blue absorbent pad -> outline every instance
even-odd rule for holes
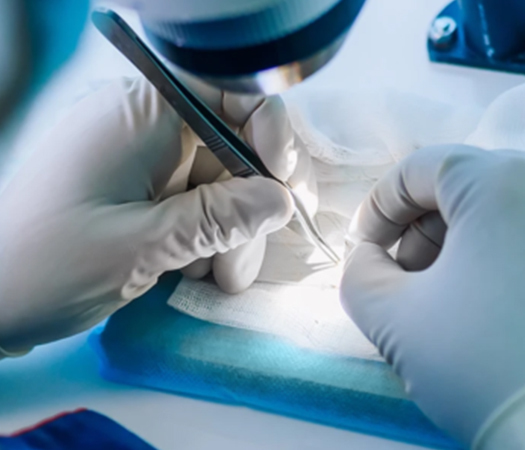
[[[461,449],[460,445],[431,424],[414,404],[405,397],[402,383],[385,363],[325,354],[302,348],[271,335],[208,323],[178,312],[166,304],[181,277],[178,273],[170,273],[162,277],[156,287],[112,316],[103,328],[97,330],[89,337],[101,361],[101,374],[109,380],[245,406],[324,424],[431,447],[446,449]]]
[[[0,450],[6,450],[143,450],[155,450],[154,448],[126,429],[103,415],[87,410],[80,410],[69,413],[65,413],[44,421],[30,428],[21,431],[11,436],[0,436]]]

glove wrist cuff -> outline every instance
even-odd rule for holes
[[[472,445],[472,450],[480,450],[509,449],[507,450],[521,449],[525,440],[525,386],[513,395],[491,414],[478,431]]]

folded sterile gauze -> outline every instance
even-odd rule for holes
[[[353,214],[374,183],[400,159],[421,147],[434,144],[463,142],[474,131],[482,113],[475,109],[464,109],[438,103],[415,96],[389,91],[353,94],[330,90],[309,92],[304,96],[299,90],[286,94],[285,99],[296,135],[309,152],[313,160],[319,188],[319,209],[315,219],[323,235],[332,247],[343,257],[352,248],[345,236]],[[245,292],[234,296],[223,293],[212,281],[183,279],[169,300],[169,305],[196,318],[222,325],[266,333],[281,337],[297,345],[324,352],[372,360],[381,359],[376,350],[349,319],[340,306],[338,290],[344,264],[333,267],[324,254],[291,229],[287,228],[269,236],[264,264],[256,282]]]

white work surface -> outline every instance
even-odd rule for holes
[[[105,414],[119,422],[160,449],[243,449],[334,449],[405,450],[421,448],[251,410],[247,408],[228,406],[157,392],[108,383],[97,375],[97,358],[86,343],[87,333],[73,338],[38,348],[25,358],[0,362],[0,433],[8,433],[65,410],[87,407]],[[445,0],[369,0],[342,51],[324,71],[296,89],[302,90],[324,85],[349,90],[358,90],[391,87],[455,104],[486,105],[502,92],[525,81],[524,77],[428,63],[425,38],[428,23],[445,4]],[[47,108],[44,120],[40,106],[32,121],[43,128],[60,106],[59,94],[65,98],[88,81],[102,76],[110,78],[125,72],[132,73],[127,63],[114,53],[93,30],[89,30],[77,58],[55,81],[42,102]]]

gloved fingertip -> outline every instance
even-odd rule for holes
[[[295,203],[289,191],[282,185],[278,182],[270,179],[260,177],[249,179],[250,183],[249,188],[253,194],[254,199],[256,199],[252,205],[253,213],[258,215],[263,219],[260,213],[267,213],[260,234],[265,235],[277,231],[287,225],[291,220],[295,210]]]
[[[223,102],[222,102],[224,118],[232,124],[239,127],[243,127],[253,113],[261,106],[265,99],[262,95],[250,95],[225,92],[223,98]]]
[[[283,101],[278,97],[269,97],[254,111],[247,121],[242,130],[242,136],[261,158],[268,169],[274,176],[283,181],[287,181],[294,172],[297,166],[299,158],[298,152],[299,150],[296,145],[294,132]]]
[[[266,246],[266,237],[263,236],[238,247],[235,249],[223,254],[217,254],[213,261],[213,272],[217,285],[225,292],[229,294],[237,294],[243,292],[251,286],[258,276],[262,266],[265,254]]]
[[[215,280],[218,286],[221,290],[227,294],[232,295],[236,295],[241,293],[247,290],[253,282],[247,283],[240,283],[234,280],[225,280],[219,277],[219,278]]]
[[[185,276],[192,279],[200,279],[206,276],[211,271],[212,263],[212,258],[203,258],[197,260],[185,267],[181,269],[181,273]]]

